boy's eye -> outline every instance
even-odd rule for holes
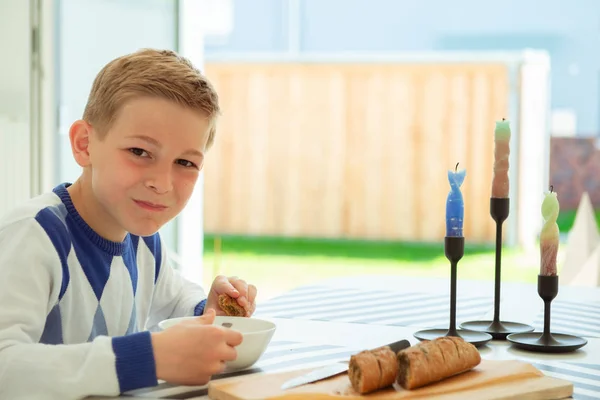
[[[177,162],[180,165],[189,168],[195,168],[196,166],[195,164],[187,160],[182,159],[178,159]]]
[[[148,156],[148,153],[144,150],[140,148],[130,148],[129,151],[133,154],[140,157]]]

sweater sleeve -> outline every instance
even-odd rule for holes
[[[36,220],[32,218],[19,221],[0,229],[0,399],[75,399],[92,395],[113,396],[124,391],[157,384],[150,337],[148,332],[114,338],[99,336],[90,342],[77,344],[41,344],[44,332],[48,313],[61,311],[57,307],[59,295],[64,289],[63,274],[68,267],[57,252],[55,242],[65,238],[50,238]],[[63,242],[68,250],[71,243]]]
[[[203,314],[207,296],[203,288],[199,285],[183,277],[180,272],[174,269],[169,261],[168,252],[167,248],[157,234],[157,239],[161,242],[156,244],[160,249],[160,266],[159,270],[147,328],[152,331],[158,329],[158,323],[165,319],[189,316],[197,316]]]

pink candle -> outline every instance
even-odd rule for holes
[[[540,236],[540,253],[541,257],[540,274],[547,276],[553,276],[557,275],[557,266],[556,262],[559,243],[559,228],[556,222],[559,211],[559,204],[556,192],[553,192],[551,187],[551,191],[545,195],[542,205],[542,215],[545,221],[542,228]]]
[[[495,149],[494,152],[494,160],[492,186],[492,198],[508,198],[509,194],[509,181],[508,172],[509,166],[510,146],[509,146],[511,134],[509,122],[504,120],[501,121],[497,121],[494,136]]]

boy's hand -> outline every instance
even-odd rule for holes
[[[224,362],[234,360],[238,356],[235,347],[242,342],[242,333],[212,324],[215,316],[214,311],[209,310],[202,316],[173,326],[163,331],[152,334],[152,344],[154,352],[157,378],[176,384],[191,385],[203,385],[209,382],[212,375],[222,372],[225,367]]]
[[[227,314],[218,307],[218,297],[222,294],[226,294],[235,299],[241,307],[243,307],[246,311],[246,316],[249,317],[254,313],[256,307],[255,302],[257,291],[256,287],[253,285],[248,285],[244,280],[234,277],[217,276],[213,282],[211,289],[208,295],[205,310],[212,309],[216,311],[216,314],[222,316]]]

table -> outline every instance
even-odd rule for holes
[[[348,359],[350,355],[365,348],[372,348],[401,339],[407,339],[413,344],[418,343],[412,333],[427,327],[448,325],[449,281],[444,279],[409,278],[396,276],[364,276],[329,280],[298,288],[258,306],[255,316],[276,322],[277,330],[267,351],[255,366],[247,371],[224,374],[213,379],[264,371],[282,371],[323,365]],[[561,287],[553,309],[553,331],[572,332],[586,337],[589,343],[582,349],[572,353],[552,355],[526,352],[515,348],[505,341],[494,341],[480,350],[482,357],[488,359],[520,359],[530,362],[548,375],[572,381],[575,386],[574,398],[583,400],[600,399],[600,289]],[[540,328],[542,303],[536,293],[535,284],[503,284],[501,318],[528,323]],[[458,322],[478,318],[491,318],[493,311],[493,282],[458,281],[457,317]],[[162,383],[157,387],[138,390],[117,398],[207,399],[205,387],[183,387]]]
[[[311,286],[301,287],[258,306],[256,317],[271,317],[415,327],[447,326],[449,321],[449,279],[417,278],[397,276],[362,276],[330,279]],[[590,337],[600,337],[600,288],[561,286],[558,295],[552,304],[552,330]],[[519,283],[503,283],[501,287],[501,319],[527,323],[540,330],[543,325],[543,303],[537,293],[536,285]],[[457,322],[478,319],[491,319],[493,315],[493,303],[494,283],[487,281],[458,280],[457,285]]]

